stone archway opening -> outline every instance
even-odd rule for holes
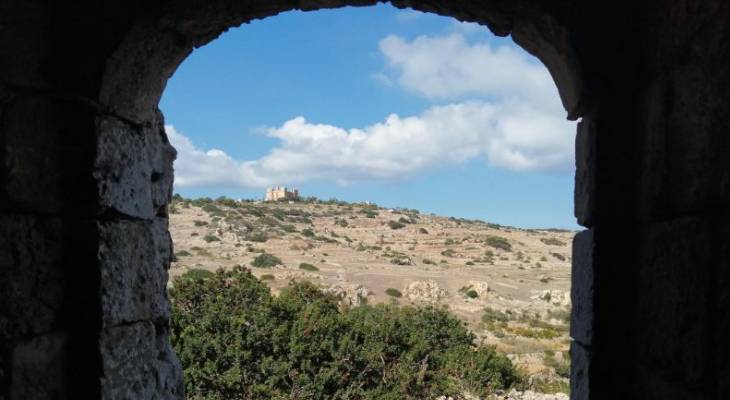
[[[173,203],[171,214],[169,218],[171,222],[170,230],[172,234],[175,245],[175,252],[181,256],[173,263],[171,269],[171,276],[177,277],[187,269],[216,269],[219,267],[225,267],[229,269],[238,264],[251,265],[251,261],[256,259],[258,255],[257,251],[264,251],[282,259],[287,266],[286,270],[277,268],[269,269],[253,268],[254,274],[259,277],[263,276],[267,279],[274,279],[273,281],[269,280],[267,284],[274,287],[278,290],[286,286],[288,279],[285,277],[298,277],[305,280],[308,277],[312,279],[311,275],[325,274],[323,281],[319,275],[315,282],[324,285],[332,285],[342,288],[349,284],[361,284],[366,289],[372,291],[370,302],[383,302],[388,298],[384,293],[385,289],[390,287],[386,286],[380,287],[385,283],[379,282],[361,282],[357,281],[337,282],[334,273],[337,268],[333,268],[329,263],[335,263],[343,266],[345,255],[336,255],[337,250],[331,243],[329,247],[325,244],[319,243],[315,240],[310,240],[305,237],[301,237],[300,232],[305,229],[312,230],[316,236],[325,235],[326,240],[330,233],[337,234],[336,238],[346,237],[353,241],[352,248],[352,254],[369,255],[372,259],[367,262],[370,268],[377,263],[379,269],[382,264],[386,268],[390,265],[387,259],[381,262],[375,258],[381,254],[374,251],[363,250],[359,253],[355,251],[359,244],[364,249],[371,247],[375,248],[379,247],[383,247],[386,252],[392,251],[399,252],[405,252],[409,257],[413,257],[412,251],[407,249],[411,245],[405,246],[400,243],[391,243],[383,244],[376,241],[378,240],[364,239],[357,233],[347,232],[352,228],[357,226],[360,221],[354,220],[350,220],[350,224],[345,229],[332,224],[331,221],[318,217],[314,218],[314,226],[308,227],[300,222],[300,212],[306,212],[308,217],[312,213],[318,214],[324,213],[323,209],[326,209],[333,212],[344,212],[335,205],[330,202],[326,202],[315,206],[324,208],[317,209],[310,205],[303,205],[297,204],[282,206],[282,210],[294,209],[298,214],[292,216],[281,214],[285,221],[283,221],[293,233],[278,232],[276,228],[272,229],[267,226],[259,226],[258,222],[258,218],[251,216],[252,209],[257,212],[270,212],[269,207],[248,203],[244,203],[237,205],[228,199],[220,202],[192,201],[179,199]],[[508,254],[499,254],[491,256],[497,258],[497,264],[503,265],[505,270],[492,270],[491,272],[501,276],[503,272],[513,274],[513,272],[519,274],[520,270],[536,268],[541,268],[538,270],[533,270],[535,274],[535,290],[544,290],[547,288],[554,288],[552,292],[555,296],[554,300],[557,304],[562,301],[558,297],[563,297],[566,293],[565,291],[569,286],[563,284],[569,281],[568,272],[569,260],[563,260],[560,276],[561,282],[560,290],[557,286],[553,287],[553,281],[546,277],[547,272],[549,268],[544,267],[552,267],[556,263],[561,261],[554,257],[561,256],[561,253],[569,257],[569,249],[568,245],[572,240],[572,235],[568,237],[555,238],[556,245],[551,250],[539,255],[529,254],[527,258],[535,258],[531,260],[526,259],[522,260],[512,261],[522,263],[530,263],[518,270],[516,266],[511,267],[507,267],[507,261],[499,260],[500,256],[507,258]],[[503,231],[499,228],[491,229],[484,225],[483,230],[475,229],[472,231],[477,235],[506,236],[510,237],[509,241],[514,243],[515,248],[513,254],[517,254],[518,257],[522,257],[522,251],[516,248],[522,246],[523,241],[528,241],[537,243],[541,243],[537,237],[533,238],[527,236],[534,234],[537,235],[553,235],[557,236],[560,234],[535,231],[518,234],[513,230],[506,228]],[[463,274],[459,275],[462,284],[455,287],[450,287],[451,281],[444,276],[430,276],[430,278],[447,282],[439,282],[440,286],[447,289],[453,295],[458,295],[460,287],[468,285],[471,279],[479,283],[486,283],[485,279],[490,281],[494,278],[488,278],[485,271],[483,276]],[[446,258],[451,257],[441,255],[440,251],[449,249],[445,247],[437,250],[429,249],[429,254],[420,254],[417,259],[413,258],[415,265],[421,265],[427,268],[432,268],[427,264],[422,264],[422,257],[431,263],[438,263],[440,259],[446,262]],[[409,281],[402,284],[400,281],[395,282],[391,281],[390,286],[397,287],[405,293],[404,287],[409,283],[420,283],[426,279],[418,277],[416,272],[407,271]],[[227,218],[239,218],[241,213],[238,211],[244,211],[242,219],[246,221],[254,232],[251,233],[238,230],[230,225],[237,225]],[[433,231],[432,227],[425,224],[415,224],[411,230],[416,231],[416,227],[427,229],[430,233],[420,234],[419,240],[435,240],[437,232]],[[297,266],[301,262],[309,264],[314,264],[320,271],[314,274],[299,273]],[[195,55],[195,60],[189,60],[198,66],[204,63],[205,58],[204,54],[213,59],[220,60],[215,53],[203,52]],[[460,310],[469,316],[469,321],[473,324],[483,315],[478,311],[470,311]],[[375,222],[384,222],[388,219],[387,208],[380,211],[381,215],[366,221]],[[165,111],[168,116],[166,124],[175,124],[178,132],[173,133],[173,138],[179,135],[180,127],[174,118],[170,119],[167,110],[172,110],[171,106]],[[563,345],[563,347],[557,351],[557,357],[549,357],[562,363],[563,357],[562,353],[567,353],[567,345]],[[216,254],[219,252],[230,258],[220,259],[212,262],[207,254],[212,253]],[[306,65],[297,65],[297,60],[291,60],[284,58],[281,62],[285,64],[291,63],[298,66],[292,68],[292,70],[301,68],[308,69]],[[287,240],[287,245],[291,245],[297,249],[283,248],[277,245],[279,239]],[[473,265],[474,261],[467,259],[456,258],[449,261],[453,264],[459,262],[463,263],[466,262]],[[449,245],[452,247],[451,251],[460,251],[475,244],[462,246],[458,245]],[[173,93],[181,94],[185,92],[185,88],[179,85],[173,86]],[[400,216],[405,220],[410,219],[408,214],[399,214],[394,214],[393,220],[397,220]],[[452,242],[463,238],[465,234],[459,232],[458,235],[450,238]],[[205,100],[201,100],[199,106],[194,108],[201,109],[208,107]],[[521,314],[521,310],[513,305],[509,307],[510,313],[514,311]],[[253,97],[260,97],[267,98],[254,91],[246,95]],[[230,95],[226,92],[219,93],[215,92],[219,95],[231,101]],[[495,252],[500,253],[504,251],[494,248],[488,252],[490,255]],[[221,194],[227,194],[231,196],[230,192],[228,193],[223,192],[209,195],[214,198]],[[339,207],[343,209],[354,206],[359,209],[359,205],[354,204]],[[562,305],[556,306],[554,311],[565,311]],[[241,73],[250,74],[253,72],[242,67]],[[185,76],[190,76],[190,70],[185,70],[180,72]],[[246,37],[240,32],[235,35],[240,40]],[[184,365],[188,366],[190,363],[190,358],[188,353],[188,358],[184,360]],[[516,314],[514,319],[511,323],[517,325],[519,317]],[[489,304],[488,307],[497,307],[501,309],[504,305]],[[500,286],[493,286],[492,291],[500,292]],[[523,282],[517,276],[512,279],[516,285],[518,281]],[[542,357],[542,351],[534,349],[533,353],[539,353],[538,357]],[[211,243],[206,243],[204,238],[210,235]],[[206,77],[204,81],[207,85],[212,83],[210,79]],[[359,212],[353,211],[355,217],[364,215]],[[472,254],[478,260],[477,263],[482,263],[482,258]],[[567,135],[573,135],[572,129],[567,129]],[[316,246],[315,250],[308,250],[307,246]],[[307,195],[318,194],[304,191],[303,195]],[[179,151],[178,158],[187,156],[186,152],[181,155]],[[195,87],[195,83],[189,82],[191,89]],[[528,318],[535,318],[534,315],[535,310],[530,310],[533,314]],[[404,205],[410,207],[414,205],[406,203],[398,205]],[[332,274],[332,281],[328,280],[328,274]],[[222,110],[217,110],[219,115],[226,112]],[[295,25],[295,20],[285,19]],[[322,121],[315,121],[315,123],[326,123],[326,120]],[[547,311],[541,310],[546,314],[542,315],[547,319]],[[532,368],[538,368],[536,364],[542,361],[537,361]],[[306,42],[307,38],[296,37]],[[410,229],[405,229],[392,232],[402,232]],[[382,272],[383,278],[387,277],[386,272]],[[199,227],[192,225],[197,222],[201,226]],[[200,119],[202,115],[198,114],[196,120]],[[545,282],[539,282],[540,278],[545,279]],[[276,221],[266,220],[270,223],[276,223]],[[389,229],[385,229],[385,233],[391,232]],[[230,242],[241,240],[237,244]],[[406,272],[402,271],[398,275],[406,274]],[[460,304],[456,304],[456,309],[460,308]],[[489,245],[484,245],[486,250],[488,250]],[[254,28],[243,27],[242,30]],[[246,240],[250,236],[254,240]],[[223,41],[227,38],[220,38],[219,40]],[[227,151],[225,147],[217,146]],[[283,238],[279,238],[280,234],[285,236]],[[424,247],[418,251],[424,252]],[[563,339],[567,339],[567,333],[566,333]],[[557,118],[564,118],[562,114]],[[507,271],[507,269],[514,269],[514,271]],[[399,267],[402,270],[408,267]],[[403,279],[403,276],[399,276],[398,279]],[[529,301],[524,298],[525,304]],[[474,308],[474,303],[469,306]],[[175,139],[171,141],[175,145]],[[176,168],[176,174],[180,170]],[[506,281],[504,285],[510,285]],[[240,246],[235,248],[234,244]],[[257,63],[262,63],[262,61],[257,61]],[[222,71],[227,70],[222,67]],[[184,174],[183,178],[188,178]],[[475,253],[471,249],[470,253]],[[434,275],[434,271],[429,274]],[[166,128],[169,132],[170,127]],[[366,261],[360,261],[361,264]],[[544,275],[539,278],[538,275]],[[533,330],[536,333],[538,329]],[[564,381],[560,383],[565,385]],[[331,239],[336,241],[339,239]],[[530,252],[534,249],[530,248]],[[392,273],[396,271],[388,271]],[[455,277],[452,281],[456,281]],[[515,258],[510,256],[510,259]],[[214,239],[221,239],[220,241]]]

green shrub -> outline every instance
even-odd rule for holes
[[[176,252],[175,255],[177,257],[182,257],[191,256],[192,254],[185,250],[181,250],[183,251]]]
[[[256,221],[258,225],[263,226],[273,227],[277,227],[280,225],[278,221],[277,220],[273,218],[268,216],[263,216],[265,217],[261,217]]]
[[[474,299],[479,297],[478,293],[474,290],[469,290],[465,292],[466,297]]]
[[[540,238],[540,241],[545,244],[548,245],[560,246],[564,246],[567,244],[566,243],[556,238]]]
[[[204,269],[193,268],[185,272],[181,277],[183,279],[197,281],[209,279],[215,275],[212,272]]]
[[[307,237],[314,237],[315,235],[314,231],[313,230],[309,228],[306,228],[301,231],[302,236]]]
[[[401,223],[397,221],[392,221],[392,220],[388,222],[388,226],[392,229],[396,230],[405,227],[405,224]]]
[[[237,267],[200,280],[176,278],[170,290],[172,309],[170,340],[183,365],[186,391],[190,399],[359,399],[363,400],[432,399],[441,396],[457,396],[466,391],[484,397],[496,390],[502,390],[519,383],[519,376],[509,360],[488,346],[473,347],[474,337],[456,317],[441,309],[402,307],[392,305],[362,306],[346,309],[339,309],[337,298],[323,293],[311,283],[293,283],[274,298],[266,286],[247,271]]]
[[[336,225],[343,227],[347,227],[348,226],[348,222],[346,220],[342,219],[338,219],[337,221],[336,219],[335,225]]]
[[[311,272],[319,271],[319,268],[311,264],[307,263],[300,263],[299,268],[300,269],[308,271],[313,271]]]
[[[437,263],[432,260],[427,258],[424,258],[422,261],[423,264],[430,265],[434,265]]]
[[[490,235],[486,237],[485,242],[488,245],[492,247],[506,251],[511,251],[512,247],[506,238]]]
[[[199,227],[204,226],[210,224],[206,221],[194,220],[193,222],[196,227]]]
[[[400,298],[402,297],[402,293],[397,289],[393,288],[387,288],[385,292],[387,295],[396,298]]]
[[[251,265],[255,267],[262,268],[270,268],[282,264],[282,260],[275,256],[271,254],[267,253],[262,253],[254,259]]]
[[[420,230],[418,230],[420,234],[427,234],[429,233],[428,230],[422,227],[420,228],[418,229]]]
[[[275,280],[275,276],[271,274],[264,274],[260,276],[260,279],[264,281],[269,280]]]
[[[448,257],[453,257],[456,255],[456,251],[455,251],[452,249],[448,249],[441,252],[441,255]]]
[[[259,231],[255,231],[246,236],[246,240],[254,242],[265,242],[268,240],[268,236],[266,233]]]
[[[509,320],[509,316],[504,312],[487,307],[484,311],[484,313],[481,319],[484,322],[506,322]]]
[[[281,229],[286,232],[291,233],[297,232],[296,228],[294,225],[288,224],[284,224],[286,225],[281,225]]]
[[[208,243],[219,241],[221,239],[214,235],[209,235],[211,234],[204,236],[203,240]]]

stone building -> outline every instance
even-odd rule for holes
[[[299,199],[299,194],[298,190],[293,188],[290,190],[286,187],[278,187],[268,188],[267,187],[265,201],[291,200]]]

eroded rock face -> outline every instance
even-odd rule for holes
[[[369,290],[361,285],[353,284],[344,284],[342,285],[334,285],[324,291],[330,293],[331,293],[340,298],[343,305],[350,306],[358,306],[367,302],[367,298],[372,294]]]
[[[446,290],[441,288],[435,280],[427,280],[425,281],[418,281],[409,283],[404,289],[403,293],[406,298],[414,302],[427,303],[435,303],[448,294]]]

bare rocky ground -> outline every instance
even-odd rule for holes
[[[344,304],[393,302],[418,305],[431,304],[447,308],[464,320],[477,335],[480,343],[495,346],[510,357],[529,376],[535,390],[550,393],[567,391],[570,296],[570,245],[575,232],[555,230],[529,230],[495,225],[484,222],[421,214],[414,210],[380,208],[374,205],[337,202],[290,202],[262,203],[225,201],[186,200],[177,197],[170,208],[170,230],[174,241],[176,259],[171,268],[171,278],[192,269],[213,270],[241,265],[248,267],[276,292],[293,279],[312,281],[341,296]],[[277,257],[282,263],[267,268],[255,267],[255,259],[265,253]],[[516,393],[510,399],[535,398]]]

